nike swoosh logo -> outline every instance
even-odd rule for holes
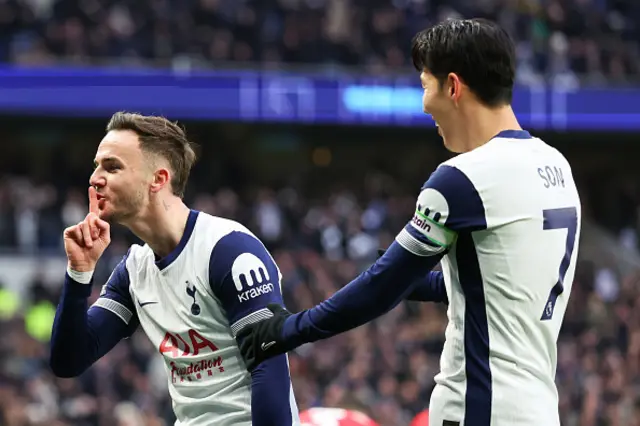
[[[143,307],[150,304],[156,304],[159,303],[155,301],[145,302],[140,302],[138,299],[138,303],[140,307]]]
[[[264,351],[266,351],[271,347],[277,343],[274,341],[272,341],[267,343],[262,343],[261,345],[261,349]]]

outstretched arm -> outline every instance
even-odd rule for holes
[[[384,255],[370,268],[326,301],[309,310],[288,316],[282,325],[281,348],[289,350],[304,343],[326,338],[359,326],[383,314],[394,307],[411,293],[415,284],[424,278],[452,246],[460,233],[467,237],[474,231],[487,228],[483,201],[473,183],[460,169],[442,164],[431,176],[422,188],[417,201],[413,218],[398,235]],[[426,281],[430,285],[421,287],[425,289],[438,281]],[[437,292],[423,291],[430,295]],[[437,290],[443,286],[434,285]],[[253,344],[253,350],[260,354]],[[439,291],[444,296],[447,291]],[[266,355],[270,352],[263,350]]]
[[[402,233],[403,237],[392,244],[386,252],[375,264],[333,295],[332,297],[313,308],[293,315],[286,320],[283,326],[283,339],[297,346],[301,344],[327,338],[362,325],[384,314],[396,306],[414,290],[414,283],[426,276],[431,269],[438,264],[444,253],[444,248],[433,245],[413,231],[409,224]],[[402,240],[412,234],[411,245]],[[411,247],[415,252],[409,251],[404,245]]]
[[[241,351],[250,369],[265,359],[290,350],[305,343],[327,338],[359,326],[387,312],[410,295],[431,300],[444,300],[445,293],[440,274],[428,275],[431,270],[454,245],[459,235],[470,240],[472,232],[487,228],[484,207],[479,194],[470,179],[460,169],[443,164],[433,173],[420,192],[413,218],[398,235],[392,245],[376,263],[329,299],[311,309],[294,314],[287,312],[277,306],[269,307],[275,315],[258,323],[249,325],[238,334],[242,338]],[[422,282],[418,291],[413,287]]]

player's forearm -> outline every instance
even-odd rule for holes
[[[93,329],[87,310],[88,306],[87,299],[91,292],[91,285],[75,282],[67,274],[65,281],[61,298],[57,308],[52,333],[50,359],[50,366],[55,375],[61,377],[74,377],[86,370],[98,357],[99,340]]]
[[[426,276],[418,279],[413,285],[411,292],[407,295],[406,300],[426,302],[432,302],[448,304],[448,299],[445,286],[443,273],[439,271],[430,271]]]
[[[429,271],[425,277],[421,277],[417,281],[413,283],[412,289],[405,299],[407,300],[414,301],[444,303],[448,305],[448,299],[443,274],[439,271]],[[378,258],[382,256],[387,251],[383,249],[378,249]]]
[[[442,256],[420,257],[408,252],[395,241],[387,252],[371,267],[327,300],[313,308],[293,315],[285,321],[283,331],[284,339],[296,345],[327,338],[360,326],[384,314],[399,304],[411,292],[416,281],[427,274],[439,261]]]
[[[290,426],[294,425],[291,405],[295,403],[292,394],[290,378],[287,360],[285,355],[280,355],[263,362],[251,373],[252,377],[251,392],[252,426]]]

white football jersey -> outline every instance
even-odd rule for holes
[[[149,246],[134,245],[104,288],[100,297],[95,304],[116,314],[129,325],[131,334],[139,323],[165,361],[171,396],[178,426],[252,426],[252,407],[262,403],[272,419],[264,419],[264,424],[300,425],[285,355],[259,366],[265,371],[255,372],[252,390],[252,376],[247,370],[235,339],[237,333],[244,325],[272,315],[266,307],[268,303],[282,303],[279,271],[268,251],[248,229],[236,222],[192,210],[183,236],[177,248],[165,258],[157,259]]]
[[[481,147],[460,155],[440,165],[424,185],[418,198],[414,219],[396,238],[408,250],[424,256],[446,249],[442,264],[449,304],[445,343],[441,359],[441,372],[435,377],[436,385],[430,401],[430,425],[499,426],[559,426],[558,397],[555,383],[557,340],[573,282],[580,234],[581,206],[570,165],[561,153],[525,131],[504,131]]]

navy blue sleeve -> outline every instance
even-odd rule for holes
[[[67,274],[53,324],[49,364],[54,374],[59,377],[74,377],[79,375],[110,350],[122,339],[131,335],[138,325],[137,315],[135,316],[128,290],[129,279],[125,264],[126,256],[115,269],[101,293],[100,297],[89,310],[87,300],[91,293],[93,283],[85,284],[76,282]]]
[[[448,304],[448,300],[443,272],[439,271],[431,271],[424,277],[420,278],[415,282],[413,284],[412,289],[406,297],[406,300],[426,302],[432,302]],[[378,257],[382,256],[386,250],[378,250]]]
[[[455,243],[460,234],[486,228],[485,211],[478,192],[468,177],[456,167],[441,165],[430,177],[421,190],[412,219],[396,237],[395,241],[377,262],[330,298],[313,308],[293,315],[284,322],[283,338],[294,346],[326,338],[357,327],[382,315],[393,308],[421,285],[421,296],[430,300],[446,300],[446,293],[441,275],[427,275]]]
[[[445,165],[440,165],[423,186],[419,195],[413,223],[419,222],[447,229],[456,233],[469,232],[486,229],[486,219],[484,205],[478,191],[466,174],[456,167]]]
[[[407,295],[406,300],[426,302],[432,302],[448,304],[448,298],[445,285],[443,273],[439,271],[431,271],[424,277],[420,278],[415,282],[413,284],[411,292]]]
[[[283,339],[297,346],[332,336],[350,330],[366,323],[382,315],[397,306],[413,289],[414,283],[426,275],[442,258],[444,252],[435,247],[432,256],[418,256],[407,250],[395,240],[386,252],[368,269],[347,285],[335,293],[332,297],[311,309],[290,316],[284,323]]]
[[[458,168],[442,164],[430,177],[428,181],[424,184],[418,197],[413,217],[396,239],[408,250],[416,254],[428,254],[430,248],[425,242],[441,247],[447,252],[452,245],[457,241],[460,235],[467,235],[474,231],[487,229],[484,206],[479,193],[469,178]],[[408,295],[408,300],[432,301],[448,303],[443,276],[438,272],[430,272],[427,276],[414,283],[415,287],[413,292]]]
[[[210,260],[210,284],[214,293],[220,301],[227,317],[234,336],[246,325],[266,318],[272,315],[266,306],[272,303],[283,305],[283,301],[280,286],[280,273],[272,257],[260,241],[247,233],[234,231],[222,238],[213,249]],[[252,425],[257,426],[289,426],[295,424],[293,419],[297,417],[297,409],[293,396],[287,359],[284,354],[261,363],[252,373],[251,399],[252,411]]]

